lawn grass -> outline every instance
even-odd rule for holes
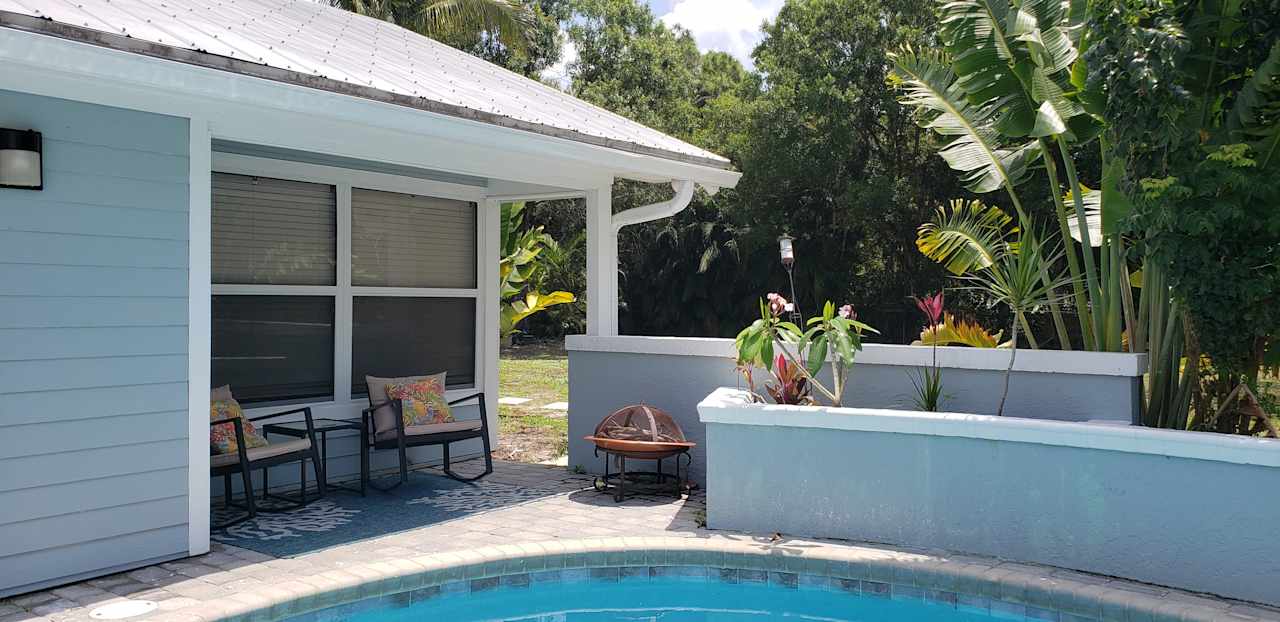
[[[503,348],[499,365],[500,396],[531,398],[529,402],[517,406],[501,404],[499,412],[499,443],[494,456],[501,459],[528,462],[540,462],[555,459],[567,453],[567,418],[563,412],[543,410],[541,406],[553,402],[568,401],[568,364],[562,343],[554,342],[514,346]]]

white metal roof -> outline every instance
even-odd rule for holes
[[[355,14],[311,0],[0,0],[0,25],[30,29],[125,50],[199,64],[381,100],[563,138],[727,169],[726,159],[460,51],[387,22]],[[44,27],[45,19],[67,27]],[[44,19],[23,21],[18,15]]]

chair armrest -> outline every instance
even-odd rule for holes
[[[362,414],[371,414],[375,411],[383,407],[392,406],[392,401],[388,400],[389,401],[382,402],[378,404],[372,405],[366,408],[362,409]]]
[[[227,423],[231,423],[239,421],[240,417],[231,417],[227,418],[212,420],[210,422],[211,427],[221,424]]]
[[[453,400],[448,402],[448,405],[451,406],[467,401],[478,398],[483,402],[484,396],[484,392],[479,392],[474,394]]]

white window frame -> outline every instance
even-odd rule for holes
[[[487,248],[482,213],[486,206],[484,188],[366,171],[215,152],[212,156],[212,172],[325,184],[335,188],[337,229],[335,285],[211,284],[211,295],[273,295],[326,296],[334,298],[334,399],[314,402],[289,403],[293,407],[311,406],[315,417],[349,417],[367,405],[367,398],[353,396],[351,390],[353,310],[354,297],[470,298],[475,301],[474,382],[471,386],[447,389],[446,398],[455,399],[484,390],[486,383],[485,323],[487,306],[491,304],[479,286],[486,281],[484,254]],[[353,286],[351,280],[352,188],[410,194],[474,202],[477,211],[475,241],[476,288],[441,288]],[[251,413],[279,410],[280,405],[249,408]]]

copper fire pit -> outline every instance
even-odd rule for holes
[[[687,441],[679,425],[665,412],[648,405],[631,405],[618,410],[603,419],[597,426],[593,434],[584,438],[596,445],[596,454],[605,453],[605,475],[595,479],[595,488],[602,492],[612,488],[617,503],[625,499],[628,484],[640,486],[647,490],[665,487],[672,483],[677,496],[683,491],[685,483],[680,475],[681,458],[684,458],[686,471],[692,460],[687,452],[697,444]],[[650,472],[627,472],[625,463],[627,458],[656,461],[658,470]],[[663,473],[663,461],[668,458],[675,458],[675,474]],[[610,473],[610,457],[617,466],[617,473]]]

